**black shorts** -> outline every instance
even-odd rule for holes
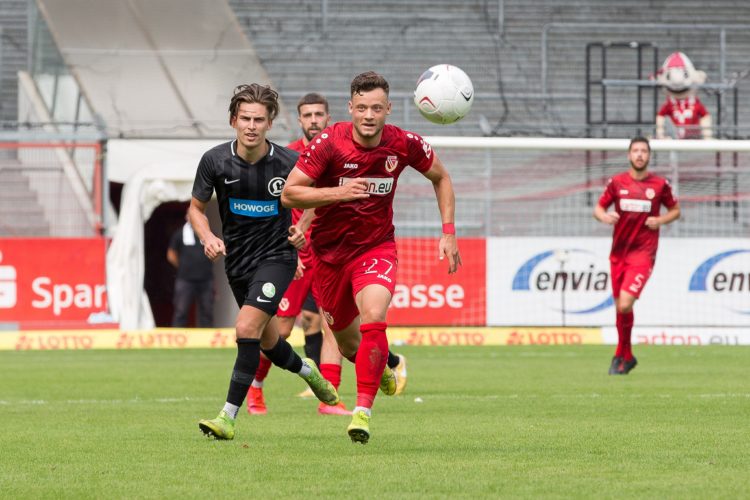
[[[318,307],[315,301],[313,296],[312,291],[309,292],[303,304],[302,309],[306,311],[311,312],[318,314],[319,312]]]
[[[229,283],[238,306],[248,305],[256,308],[272,316],[276,314],[278,306],[294,276],[296,269],[296,263],[270,261],[266,261],[259,264],[255,270],[247,278],[237,279],[229,279]]]

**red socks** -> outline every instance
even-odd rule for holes
[[[634,315],[632,311],[628,313],[616,313],[616,323],[618,334],[618,344],[615,356],[622,357],[625,361],[629,361],[633,359],[631,340],[631,336],[634,319]]]
[[[339,388],[341,380],[341,375],[342,369],[341,365],[335,364],[329,364],[321,364],[320,369],[322,376],[327,380],[337,389]]]
[[[272,363],[265,355],[261,355],[258,367],[254,377],[255,381],[261,382],[265,379],[272,365]]]
[[[371,408],[376,394],[380,384],[380,380],[386,364],[388,355],[388,343],[386,333],[387,324],[383,322],[360,324],[362,338],[356,355],[355,364],[357,384],[357,406]]]

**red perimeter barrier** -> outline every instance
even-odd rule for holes
[[[21,329],[96,328],[113,326],[108,314],[105,269],[105,249],[106,243],[104,238],[69,239],[45,238],[23,239],[0,239],[0,323]]]
[[[463,264],[454,275],[448,275],[448,259],[440,261],[438,257],[438,238],[397,238],[397,246],[399,263],[396,288],[387,319],[390,326],[417,326],[421,325],[440,326],[458,325],[463,326],[482,326],[486,324],[486,240],[479,238],[465,238],[457,240]]]

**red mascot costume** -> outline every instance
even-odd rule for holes
[[[663,87],[667,95],[667,100],[661,107],[656,118],[656,138],[661,139],[667,138],[665,131],[665,118],[670,118],[676,130],[675,136],[679,139],[708,139],[712,137],[711,118],[707,110],[696,95],[696,86],[705,82],[706,78],[705,72],[696,70],[690,60],[684,53],[676,52],[668,56],[659,72],[657,80]]]

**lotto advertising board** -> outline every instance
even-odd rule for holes
[[[488,241],[488,325],[525,325],[614,326],[615,314],[608,260],[611,242],[610,238],[493,238]],[[750,327],[750,241],[744,239],[662,238],[654,269],[644,288],[635,310],[637,326],[657,326]]]
[[[462,238],[458,242],[463,264],[457,273],[448,275],[448,261],[438,259],[438,238],[398,238],[397,242],[398,258],[398,272],[395,291],[388,314],[388,324],[395,326],[417,326],[421,325],[440,326],[458,325],[467,326],[484,326],[486,319],[486,293],[485,288],[486,272],[485,259],[486,245],[484,239]]]
[[[85,239],[14,239],[0,239],[0,323],[4,329],[71,328],[101,327],[105,324],[112,326],[111,320],[107,312],[107,301],[105,271],[105,240],[101,238]]]

